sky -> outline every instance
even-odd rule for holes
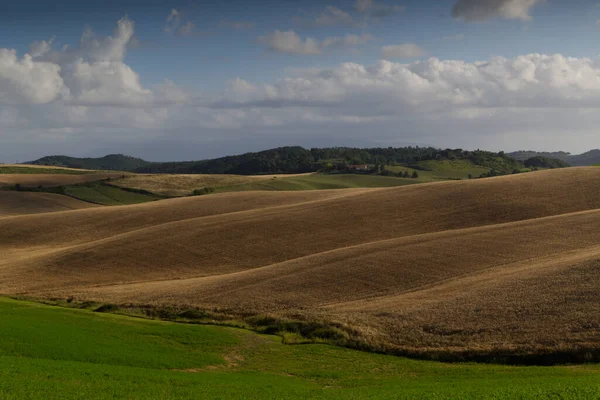
[[[23,162],[52,154],[91,157],[120,152],[154,161],[202,159],[290,145],[309,147],[343,146],[380,147],[411,145],[511,151],[529,149],[578,153],[600,147],[600,2],[584,0],[294,0],[182,0],[106,0],[102,2],[22,0],[3,5],[0,15],[0,162]]]

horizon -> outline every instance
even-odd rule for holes
[[[78,159],[95,159],[112,156],[119,156],[136,158],[144,161],[157,163],[168,162],[191,162],[208,160],[232,156],[234,157],[248,153],[258,153],[279,148],[301,147],[310,151],[311,147],[297,146],[293,144],[288,146],[280,146],[273,148],[259,150],[240,153],[230,153],[210,158],[194,159],[181,159],[159,160],[152,160],[130,154],[120,153],[111,153],[93,157],[64,154],[50,154],[26,161],[15,160],[14,164],[26,164],[37,161],[43,158],[50,157],[68,157]],[[600,150],[599,148],[594,148],[581,153],[573,153],[566,151],[559,150],[555,151],[541,151],[530,149],[523,149],[511,151],[498,150],[497,152],[504,152],[509,155],[513,153],[524,152],[532,152],[545,154],[562,153],[573,156],[577,156],[588,153]],[[444,148],[433,146],[420,146],[399,146],[395,148],[415,147],[419,147],[423,148],[428,147],[434,148],[438,150],[456,150],[460,148]],[[342,146],[329,146],[320,148],[344,148],[367,149],[378,148],[376,147],[364,147]],[[469,151],[485,151],[496,152],[488,149],[459,149]],[[0,161],[0,165],[5,164],[11,164],[11,162],[6,162]]]
[[[92,158],[117,152],[155,161],[205,159],[297,144],[303,147],[402,147],[410,145],[512,152],[524,149],[546,152],[565,151],[576,155],[597,147],[600,99],[600,61],[597,41],[600,27],[600,9],[594,1],[480,0],[333,0],[324,3],[310,0],[300,2],[265,0],[243,3],[239,0],[165,1],[108,0],[100,6],[64,0],[50,6],[37,0],[25,0],[7,5],[0,18],[0,163],[34,160],[52,153]]]

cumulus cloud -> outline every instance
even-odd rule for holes
[[[381,50],[381,54],[382,58],[387,59],[410,58],[417,58],[421,57],[425,55],[425,51],[417,45],[413,44],[403,44],[399,45],[393,45],[383,46]]]
[[[163,29],[164,32],[175,32],[176,30],[179,26],[181,22],[181,13],[176,9],[172,9],[166,19],[165,25]]]
[[[355,24],[353,17],[348,13],[336,7],[328,5],[314,20],[314,25],[319,26],[349,25],[350,26]]]
[[[5,49],[0,49],[0,104],[36,104],[47,103],[57,98],[63,89],[63,80],[60,74],[61,69],[60,66],[52,63],[36,61],[28,54],[19,59],[15,50]]]
[[[544,2],[546,0],[459,0],[454,6],[452,12],[453,17],[462,19],[466,21],[485,21],[491,18],[496,17],[507,19],[515,19],[523,21],[527,21],[531,19],[530,10],[536,5]]]
[[[381,2],[374,0],[356,0],[354,4],[354,9],[359,13],[367,15],[378,19],[402,12],[405,10],[405,6],[399,5],[392,5]]]
[[[265,45],[269,51],[280,53],[296,54],[301,55],[316,55],[324,53],[326,51],[338,48],[359,46],[372,40],[372,36],[368,34],[354,35],[356,34],[348,34],[342,37],[328,37],[321,40],[309,37],[303,39],[293,31],[281,31],[277,30],[267,35],[259,38],[259,42]]]
[[[124,62],[127,50],[134,35],[134,22],[125,17],[118,21],[113,35],[98,38],[89,27],[85,30],[78,44],[72,47],[66,46],[59,50],[53,50],[53,40],[33,42],[28,53],[19,59],[15,50],[7,49],[0,49],[0,104],[41,104],[59,101],[69,105],[134,107],[149,106],[155,103],[177,102],[173,96],[169,97],[164,90],[156,93],[142,85],[138,74]],[[172,83],[169,93],[175,92]]]
[[[339,110],[344,109],[350,114],[394,115],[408,109],[432,112],[455,109],[471,109],[516,108],[596,107],[600,105],[600,63],[596,60],[581,58],[569,58],[559,55],[530,54],[511,59],[497,57],[485,62],[444,61],[434,58],[409,64],[403,64],[382,60],[371,67],[353,63],[346,63],[334,69],[315,71],[299,77],[284,79],[272,84],[256,85],[238,79],[229,89],[220,105],[229,104],[233,107],[287,105],[310,107],[328,106]]]

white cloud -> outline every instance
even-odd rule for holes
[[[358,12],[372,17],[377,19],[389,16],[398,13],[405,11],[405,6],[399,5],[392,5],[377,1],[373,0],[356,0],[354,4],[354,9]]]
[[[485,21],[491,18],[496,17],[507,19],[514,19],[523,21],[527,21],[531,19],[530,10],[536,5],[544,2],[546,0],[459,0],[454,6],[452,12],[453,17],[462,19],[466,21]]]
[[[29,54],[30,54],[32,58],[37,58],[46,55],[51,49],[52,44],[55,39],[54,37],[47,41],[46,40],[38,41],[33,42],[30,46]]]
[[[175,32],[178,27],[179,27],[181,20],[181,13],[176,9],[172,9],[168,16],[167,17],[164,28],[163,29],[164,32]]]
[[[485,62],[443,61],[435,58],[410,64],[402,64],[383,60],[372,66],[349,63],[343,64],[337,68],[310,72],[303,76],[284,79],[269,85],[253,85],[244,81],[237,81],[228,91],[219,106],[229,104],[233,107],[278,106],[329,107],[328,112],[344,111],[351,115],[398,115],[407,110],[414,111],[440,112],[455,109],[525,108],[588,107],[600,107],[600,62],[590,59],[567,58],[560,55],[529,54],[512,59],[498,57]]]
[[[196,25],[189,21],[188,22],[181,26],[177,28],[177,34],[181,36],[190,36],[194,34],[196,30]]]
[[[346,25],[352,25],[355,23],[353,17],[348,13],[336,7],[328,5],[315,19],[314,22],[316,26],[323,26]]]
[[[393,45],[383,46],[381,50],[381,54],[384,59],[412,58],[418,58],[423,56],[426,54],[424,50],[418,46],[414,44],[402,44],[400,45]]]
[[[303,39],[293,31],[281,31],[277,30],[267,35],[259,38],[260,42],[267,46],[268,50],[275,52],[306,55],[315,55],[321,53],[320,45],[318,40],[310,37]]]
[[[368,34],[357,35],[353,34],[348,34],[342,37],[328,37],[321,40],[309,37],[303,39],[293,31],[281,31],[277,30],[267,35],[260,37],[259,41],[267,47],[267,49],[273,52],[303,55],[317,55],[329,50],[337,48],[358,46],[366,43],[372,40],[372,36]]]
[[[52,49],[53,40],[33,42],[30,48],[30,53],[19,59],[14,49],[0,49],[0,104],[41,104],[58,101],[71,105],[89,105],[132,107],[150,106],[155,103],[162,104],[172,101],[178,103],[176,97],[171,96],[175,91],[172,82],[169,86],[170,97],[164,89],[155,93],[141,84],[139,75],[123,61],[134,34],[134,22],[125,17],[118,21],[113,35],[104,37],[96,37],[89,27],[85,30],[77,46],[73,47],[66,46],[58,51]]]
[[[53,63],[36,61],[27,53],[22,59],[18,58],[15,50],[5,49],[0,49],[0,104],[38,104],[50,102],[57,98],[63,89],[63,80],[60,74],[61,67]]]

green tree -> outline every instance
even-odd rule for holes
[[[412,177],[413,179],[417,179],[419,176],[416,170],[414,172],[413,170]]]

